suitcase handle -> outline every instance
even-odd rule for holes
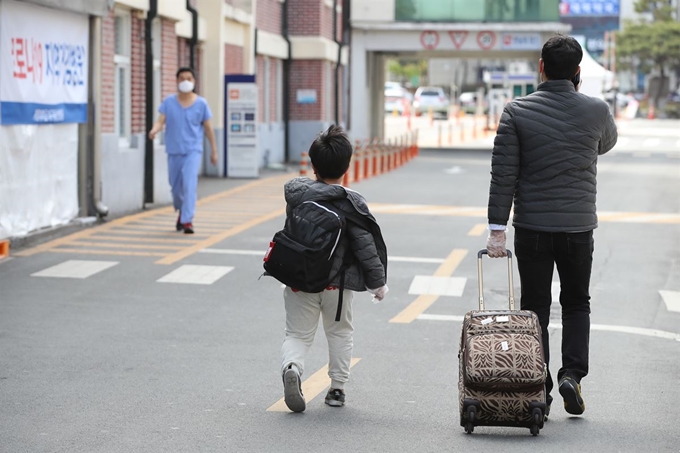
[[[487,249],[483,249],[478,252],[478,277],[479,299],[479,310],[485,310],[483,291],[483,283],[482,260],[483,255],[488,255]],[[512,254],[510,250],[507,250],[508,266],[509,299],[509,310],[515,310],[513,280],[512,258]]]

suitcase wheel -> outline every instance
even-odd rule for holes
[[[476,420],[476,413],[477,409],[476,406],[471,405],[473,406],[469,406],[468,411],[468,421],[465,425],[465,431],[468,435],[469,434],[473,433],[474,429],[474,424]]]
[[[533,436],[537,436],[539,434],[540,428],[542,424],[543,414],[540,408],[534,408],[533,413],[532,411],[533,419],[533,423],[530,428],[530,431]]]

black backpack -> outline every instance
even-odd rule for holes
[[[275,234],[264,257],[265,275],[270,275],[289,287],[306,292],[315,293],[325,290],[336,275],[330,275],[334,255],[337,247],[344,235],[347,223],[343,215],[319,202],[313,201],[306,201],[293,208],[287,217],[284,228]],[[348,266],[347,257],[353,255],[348,251],[343,258],[343,264],[340,270],[340,286],[339,305],[335,321],[339,321],[342,305],[342,295],[344,287],[344,272]]]

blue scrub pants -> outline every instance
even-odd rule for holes
[[[175,210],[180,210],[181,214],[180,221],[182,224],[191,223],[195,213],[195,207],[197,196],[197,186],[199,169],[202,159],[202,153],[190,153],[188,154],[168,154],[168,172],[174,206]]]

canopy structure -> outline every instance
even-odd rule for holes
[[[587,51],[585,45],[585,40],[581,37],[575,37],[580,43],[583,49],[583,57],[580,65],[581,69],[581,77],[582,83],[579,91],[590,96],[602,99],[604,92],[608,91],[612,88],[614,77],[614,73],[606,69],[595,60]]]
[[[105,16],[112,7],[113,9],[113,0],[19,0],[27,3],[31,3],[57,9],[98,16]]]

